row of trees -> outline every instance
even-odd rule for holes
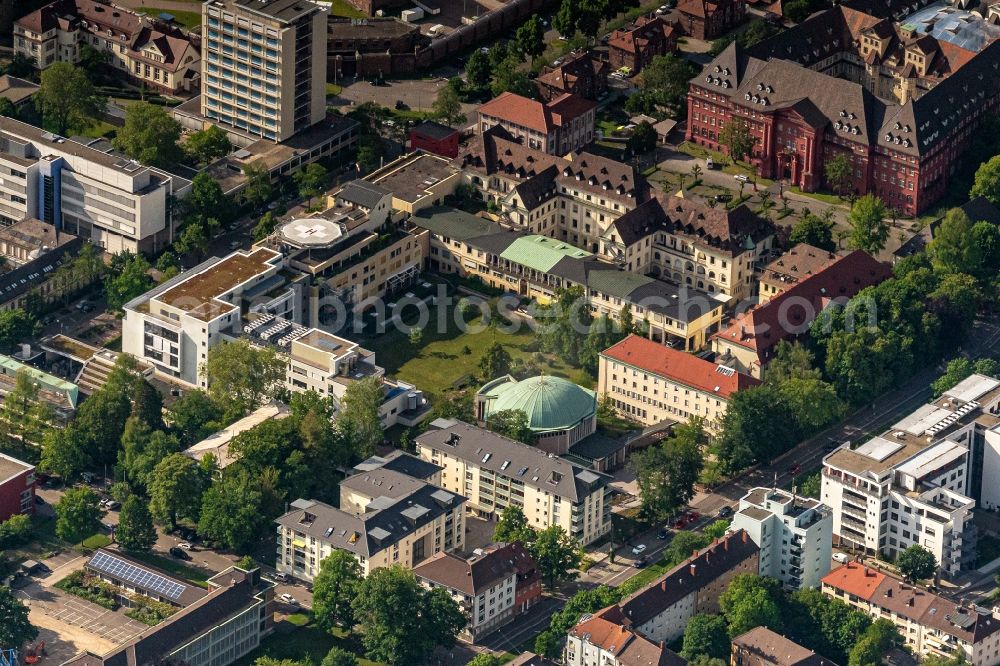
[[[1000,290],[1000,230],[988,222],[974,222],[960,209],[952,209],[944,217],[927,252],[913,255],[896,263],[890,279],[861,291],[845,305],[828,307],[813,321],[807,346],[779,345],[763,385],[738,392],[729,403],[719,436],[713,444],[720,472],[734,472],[757,460],[772,459],[805,436],[840,418],[848,408],[866,405],[913,374],[917,367],[933,361],[962,345],[981,305],[993,301]],[[851,214],[855,219],[854,244],[875,251],[887,236],[881,203],[872,197],[861,197]],[[832,243],[827,216],[806,217],[794,236],[825,247]],[[939,385],[956,382],[973,371],[996,374],[998,365],[989,359],[975,363],[960,358]]]

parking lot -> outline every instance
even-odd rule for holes
[[[72,571],[82,567],[85,557],[68,558],[60,564],[53,558],[46,562],[54,571],[41,578],[36,577],[16,589],[15,594],[29,606],[29,620],[40,630],[39,640],[45,640],[47,653],[58,663],[84,650],[102,654],[127,641],[147,629],[146,625],[126,617],[124,608],[112,611],[55,588],[54,584]]]

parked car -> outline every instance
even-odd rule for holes
[[[293,606],[298,605],[297,601],[294,597],[287,593],[283,593],[278,597],[285,603]]]
[[[120,509],[121,505],[120,503],[114,500],[107,501],[106,508],[109,510],[116,511]]]
[[[733,515],[734,512],[732,508],[728,506],[723,506],[718,513],[719,518],[727,518]]]
[[[834,553],[832,557],[834,561],[845,564],[849,561],[848,555],[844,553],[838,552],[839,553]]]
[[[749,178],[745,175],[741,174],[736,174],[738,175],[734,176],[735,180],[745,183],[749,182]]]
[[[688,523],[687,519],[683,516],[681,516],[672,523],[670,525],[671,528],[677,530],[683,529]]]
[[[668,536],[669,534],[667,530],[668,529],[661,529],[657,534],[657,539],[661,540],[665,540]]]
[[[193,546],[189,543],[185,541],[186,542],[180,542],[179,547],[185,550],[191,550]]]
[[[644,544],[638,544],[632,548],[632,555],[640,555],[646,550],[647,546]]]
[[[706,169],[709,170],[714,170],[715,166],[713,158],[709,157],[706,160]]]
[[[647,557],[643,556],[635,560],[632,565],[635,568],[642,568],[646,566],[648,562]]]
[[[180,548],[176,547],[171,547],[169,550],[169,554],[179,559],[186,561],[190,561],[192,558],[187,552]]]
[[[787,471],[790,476],[794,476],[798,475],[801,471],[801,464],[795,464],[790,466]]]
[[[273,577],[275,581],[280,582],[288,582],[288,575],[283,572],[276,572]]]

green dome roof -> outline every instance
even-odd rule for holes
[[[567,429],[574,426],[582,420],[592,417],[596,410],[596,397],[595,393],[563,378],[551,376],[537,376],[517,382],[500,383],[490,388],[489,393],[496,398],[489,406],[490,413],[507,410],[523,410],[527,416],[530,428],[535,431],[547,431]]]

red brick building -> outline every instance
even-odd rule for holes
[[[995,27],[971,14],[959,33],[950,33],[935,17],[934,8],[921,9],[919,29],[907,16],[897,23],[841,6],[815,16],[792,29],[746,50],[734,44],[716,58],[689,84],[687,140],[717,150],[726,150],[719,142],[720,130],[734,117],[748,124],[755,141],[751,160],[761,177],[786,180],[808,192],[824,187],[824,165],[836,155],[846,155],[852,164],[853,182],[845,189],[859,195],[874,193],[900,214],[917,215],[940,198],[962,152],[971,140],[982,115],[997,108],[1000,97],[1000,44]]]
[[[567,55],[561,63],[553,67],[546,67],[536,80],[540,98],[544,101],[550,101],[568,93],[594,101],[606,92],[609,67],[607,62],[596,57],[589,51],[584,51]]]
[[[611,69],[617,70],[627,66],[634,75],[652,61],[654,57],[676,52],[678,32],[676,27],[659,16],[654,17],[640,17],[632,24],[612,33],[608,43],[609,60]]]
[[[35,483],[34,466],[0,453],[0,523],[17,514],[34,514],[35,508],[34,494],[35,490]]]
[[[459,130],[431,121],[425,121],[411,128],[409,140],[411,150],[421,150],[445,157],[457,158],[459,149]]]
[[[745,0],[680,0],[675,14],[678,18],[678,27],[686,35],[703,40],[713,40],[721,36],[744,21],[746,16],[746,5]]]

